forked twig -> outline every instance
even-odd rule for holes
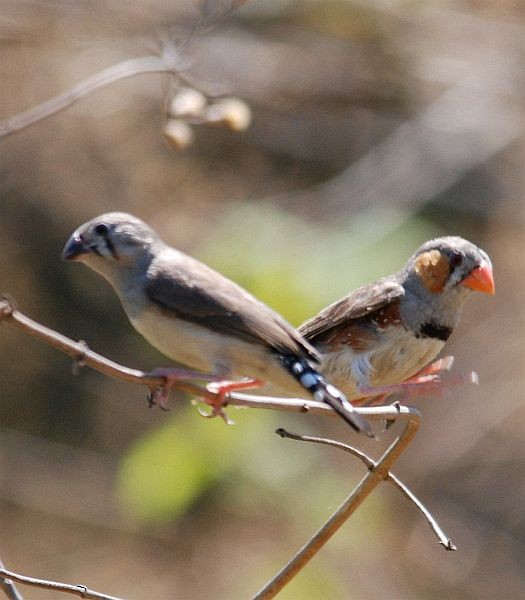
[[[454,551],[458,549],[443,531],[426,507],[396,475],[389,471],[386,480],[394,485],[405,497],[409,499],[424,516],[439,542],[447,551]],[[335,440],[304,435],[289,432],[281,428],[276,431],[279,436],[295,440],[327,445],[340,449],[360,459],[366,465],[368,469],[373,469],[377,468],[378,463],[360,450],[349,445]]]
[[[177,74],[175,68],[162,57],[154,56],[147,56],[127,60],[105,69],[85,79],[67,91],[12,117],[0,122],[0,138],[13,134],[37,122],[45,119],[57,113],[98,89],[122,79],[145,73],[168,73]]]
[[[284,587],[319,551],[348,519],[382,480],[386,480],[391,466],[410,444],[417,432],[420,422],[420,413],[417,409],[403,406],[397,407],[388,406],[369,409],[387,418],[398,418],[406,422],[404,429],[379,460],[359,483],[335,513],[329,519],[279,572],[276,576],[255,595],[253,600],[268,600],[275,597]]]
[[[383,406],[371,408],[363,408],[355,409],[362,415],[377,419],[401,420],[405,422],[405,428],[377,463],[360,453],[360,457],[368,467],[369,471],[342,505],[308,542],[276,576],[255,596],[255,600],[266,600],[273,597],[294,577],[337,531],[381,481],[391,479],[390,469],[395,460],[402,454],[414,437],[419,427],[420,415],[419,410],[402,406]],[[77,365],[87,365],[105,374],[128,382],[146,385],[150,388],[165,384],[164,378],[119,365],[90,350],[84,342],[76,342],[34,321],[18,311],[14,302],[7,294],[0,298],[0,323],[5,322],[13,325],[30,335],[57,348],[74,359]],[[335,412],[327,404],[311,401],[283,398],[272,398],[236,393],[227,398],[229,404],[254,408],[261,408],[305,412],[335,416]],[[179,381],[173,386],[183,391],[211,400],[217,395],[212,391],[191,382]],[[71,591],[87,598],[110,598],[102,595],[87,595],[82,586],[65,586],[59,591]],[[10,572],[0,569],[0,577],[4,576],[25,583],[19,576],[11,576]],[[399,488],[410,498],[410,493],[402,483]]]

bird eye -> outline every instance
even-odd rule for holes
[[[452,267],[453,268],[454,268],[458,266],[462,263],[463,259],[462,255],[461,253],[457,251],[453,251],[450,257],[450,263]]]
[[[109,230],[108,226],[104,223],[99,223],[101,224],[96,225],[94,229],[94,230],[96,234],[101,236],[105,236],[108,234]]]

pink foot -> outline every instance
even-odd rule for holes
[[[407,400],[417,395],[431,395],[436,394],[441,395],[443,392],[443,382],[438,375],[426,375],[419,377],[410,379],[399,383],[386,386],[376,387],[360,387],[359,392],[364,398],[381,395],[384,396],[390,396],[394,394],[403,394]]]
[[[454,356],[446,356],[435,361],[431,363],[422,369],[415,375],[412,377],[407,379],[406,381],[410,381],[416,379],[421,376],[430,375],[434,375],[442,373],[445,371],[450,371],[454,363]]]
[[[150,393],[148,399],[149,406],[152,407],[156,405],[163,410],[167,411],[170,410],[168,403],[170,393],[172,388],[180,381],[213,381],[217,379],[217,375],[209,374],[181,368],[159,368],[147,374],[156,377],[164,377],[165,383],[159,386],[155,385],[150,386]]]
[[[264,382],[259,380],[247,379],[237,381],[219,381],[208,384],[207,390],[216,395],[213,399],[207,398],[203,399],[205,403],[212,407],[210,414],[199,408],[199,413],[206,418],[211,418],[219,416],[228,424],[235,424],[226,414],[223,409],[227,404],[227,395],[231,392],[246,389],[254,389],[262,386]]]
[[[454,361],[452,355],[437,360],[425,367],[412,377],[397,384],[377,387],[369,387],[363,386],[359,388],[360,398],[354,401],[355,405],[377,406],[386,402],[389,396],[396,394],[402,394],[406,400],[419,396],[432,395],[442,396],[446,390],[455,385],[475,384],[479,382],[477,374],[472,372],[442,379],[441,374],[451,369]]]

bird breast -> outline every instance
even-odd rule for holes
[[[435,358],[444,346],[444,342],[436,339],[418,337],[401,327],[394,327],[383,333],[378,340],[365,351],[357,351],[348,345],[339,347],[337,351],[324,353],[321,370],[332,383],[343,391],[350,399],[359,397],[358,386],[369,387],[377,387],[399,383],[414,375]]]
[[[300,395],[302,389],[291,375],[283,368],[276,355],[268,346],[252,343],[230,336],[214,332],[204,327],[167,314],[161,309],[154,307],[147,307],[135,316],[128,315],[135,329],[152,345],[165,355],[178,363],[196,370],[217,375],[225,379],[241,377],[249,377],[264,381],[271,381],[278,386],[288,390],[295,395]]]

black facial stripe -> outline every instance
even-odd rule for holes
[[[90,246],[90,250],[96,254],[97,255],[101,257],[102,257],[102,255],[98,249],[96,245],[97,244],[93,244],[91,245]]]
[[[104,240],[106,244],[106,246],[108,250],[116,261],[117,260],[119,258],[113,243],[111,239],[109,237],[105,237]]]
[[[422,325],[419,330],[418,337],[427,337],[441,340],[446,342],[452,333],[452,328],[434,323],[429,322]]]

